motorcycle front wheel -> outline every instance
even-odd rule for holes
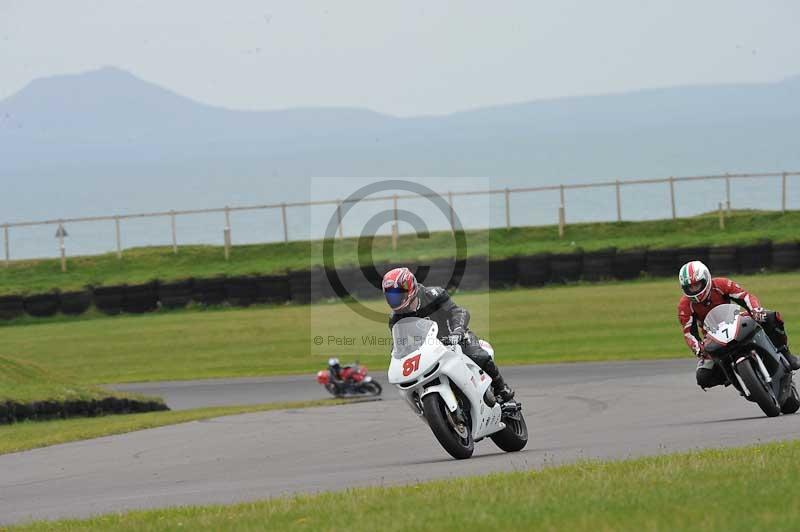
[[[754,370],[750,357],[737,364],[737,370],[742,380],[745,384],[749,391],[751,400],[757,403],[764,413],[769,417],[774,417],[780,414],[781,410],[773,394],[766,383],[762,379],[760,375]]]
[[[457,459],[465,459],[472,456],[474,449],[474,443],[470,426],[464,425],[457,429],[451,422],[452,417],[445,403],[437,393],[432,393],[422,398],[424,415],[432,431],[439,442],[450,455]]]

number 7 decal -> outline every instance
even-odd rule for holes
[[[408,358],[404,361],[403,366],[403,376],[408,376],[419,369],[419,365],[421,354],[416,355]]]

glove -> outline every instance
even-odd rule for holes
[[[443,344],[452,346],[457,345],[461,342],[463,338],[463,334],[457,333],[453,333],[443,339]]]
[[[761,307],[757,307],[751,310],[750,313],[754,320],[760,323],[766,322],[767,316],[767,311]]]

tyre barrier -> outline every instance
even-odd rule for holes
[[[36,317],[47,317],[55,315],[60,309],[61,305],[61,299],[58,293],[46,293],[44,294],[38,294],[25,297],[23,303],[25,312],[30,315]]]
[[[225,288],[225,296],[228,303],[233,306],[247,307],[257,302],[258,292],[257,281],[255,277],[241,276],[243,277],[227,277],[224,284]]]
[[[0,319],[5,320],[9,320],[21,317],[24,313],[24,301],[22,296],[8,295],[10,296],[0,296]]]
[[[200,305],[207,306],[222,305],[226,300],[225,277],[215,277],[217,278],[195,279],[193,286],[192,299]]]
[[[102,312],[108,315],[118,315],[121,311],[123,305],[125,285],[119,286],[95,287],[93,293],[93,299],[95,307]]]
[[[646,272],[647,266],[647,251],[644,249],[631,249],[629,250],[617,250],[613,259],[613,264],[614,278],[622,280],[629,280],[639,278],[642,274]]]
[[[710,248],[709,253],[708,263],[706,263],[714,274],[726,275],[738,272],[738,246],[721,246]]]
[[[294,302],[301,304],[307,304],[311,302],[311,272],[307,270],[302,270],[300,271],[290,271],[288,275],[290,294],[290,299]]]
[[[771,265],[771,241],[763,241],[753,244],[740,246],[737,253],[738,265],[738,273],[750,274],[758,272],[764,269],[768,269]]]
[[[512,257],[505,259],[488,262],[489,276],[489,285],[490,289],[498,289],[509,288],[517,285],[519,276],[518,271],[519,257]]]
[[[710,256],[708,246],[700,246],[694,247],[678,248],[677,261],[679,263],[678,268],[690,261],[698,260],[708,265]]]
[[[583,265],[583,253],[579,251],[574,253],[564,254],[553,254],[550,258],[550,272],[549,281],[555,283],[565,283],[578,281],[581,277]]]
[[[194,284],[194,279],[186,279],[184,280],[158,284],[158,299],[162,307],[169,309],[174,309],[185,308],[192,301]]]
[[[800,269],[800,242],[789,242],[785,243],[772,244],[772,256],[771,258],[772,269],[776,271],[790,271]]]
[[[122,310],[127,313],[143,313],[152,311],[158,308],[158,282],[150,282],[142,284],[125,286],[123,291]]]
[[[258,293],[257,298],[259,302],[268,303],[282,303],[290,300],[290,290],[288,277],[285,275],[279,275],[277,276],[262,276],[256,277],[256,285]]]
[[[79,315],[87,311],[92,304],[93,296],[92,292],[89,290],[83,290],[79,291],[63,292],[60,295],[60,308],[62,313],[68,315]]]
[[[471,257],[462,261],[457,261],[455,267],[459,268],[463,268],[463,275],[458,285],[458,289],[466,291],[473,290],[482,290],[488,288],[489,284],[489,262],[487,258],[483,256]]]
[[[649,275],[655,277],[667,277],[674,276],[683,263],[679,263],[678,253],[678,249],[654,249],[648,251],[646,257],[646,270]]]
[[[582,267],[582,279],[589,281],[596,281],[613,279],[615,275],[614,262],[616,255],[616,248],[611,248],[584,253]]]
[[[0,425],[26,421],[39,421],[55,419],[63,419],[75,417],[95,417],[103,415],[137,413],[170,410],[162,401],[107,397],[102,399],[55,401],[37,401],[24,403],[13,401],[0,402]]]
[[[447,285],[458,265],[465,269],[458,290],[477,290],[506,288],[518,285],[529,287],[583,280],[594,281],[609,279],[635,279],[644,272],[653,277],[673,277],[683,263],[693,260],[704,260],[714,274],[722,275],[757,272],[766,269],[778,271],[800,271],[800,241],[773,244],[766,240],[755,244],[735,246],[616,250],[612,248],[596,251],[565,254],[541,254],[489,261],[483,255],[458,262],[453,259],[438,259],[422,265],[407,264],[419,277],[421,282],[429,286]],[[204,306],[227,303],[245,306],[256,303],[280,303],[289,302],[301,304],[337,298],[323,267],[310,270],[292,271],[285,275],[222,277],[202,279],[189,279],[164,283],[156,281],[139,285],[102,286],[87,290],[19,296],[15,295],[0,296],[0,319],[9,320],[26,314],[37,317],[51,316],[60,311],[68,315],[78,315],[88,310],[92,303],[104,314],[115,315],[123,311],[137,313],[155,310],[160,306],[167,308],[183,308],[193,300]],[[354,297],[364,299],[380,297],[380,281],[384,273],[398,265],[394,263],[378,263],[374,269],[353,267],[339,270],[338,274],[344,285]]]
[[[519,257],[517,266],[518,272],[518,281],[520,285],[526,287],[537,286],[541,286],[547,283],[550,278],[550,254],[545,253],[536,255]]]

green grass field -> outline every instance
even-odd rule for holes
[[[11,530],[117,531],[198,530],[533,530],[639,531],[644,530],[715,530],[738,531],[767,530],[796,530],[800,528],[800,500],[796,495],[797,478],[800,474],[800,442],[796,441],[741,448],[712,450],[616,462],[588,462],[540,470],[431,482],[402,487],[353,489],[341,492],[279,498],[265,501],[229,506],[187,507],[106,515],[91,519],[36,523]]]
[[[331,398],[298,402],[282,402],[253,405],[212,407],[178,411],[167,411],[122,415],[115,415],[91,418],[75,418],[42,422],[30,421],[8,425],[0,425],[0,454],[12,453],[46,446],[164,426],[231,415],[264,411],[293,409],[344,404],[348,400]]]
[[[388,366],[388,330],[384,322],[376,323],[359,317],[341,302],[306,306],[290,305],[243,309],[191,310],[144,315],[32,321],[0,328],[4,353],[15,359],[31,362],[74,382],[89,384],[156,380],[246,376],[312,372],[324,366],[330,354],[347,361],[356,358],[376,371]],[[500,366],[518,363],[564,362],[692,357],[684,343],[675,312],[680,293],[675,280],[642,280],[595,285],[578,285],[454,295],[455,301],[472,312],[472,330],[493,342]],[[790,336],[800,334],[800,273],[737,277],[742,284],[759,296],[766,307],[783,311]],[[386,311],[381,300],[370,304],[376,309]],[[314,345],[313,337],[321,336],[323,345]],[[353,345],[335,345],[346,339],[352,339]]]
[[[50,370],[45,369],[36,364],[0,356],[0,402],[11,400],[23,403],[32,401],[49,400],[57,401],[102,399],[112,394],[96,386],[78,383],[65,378]],[[113,394],[117,396],[131,397],[124,394]]]
[[[289,269],[307,269],[312,265],[322,264],[322,241],[234,246],[230,261],[225,262],[222,248],[213,246],[183,246],[175,256],[170,247],[153,247],[125,250],[121,261],[114,254],[69,258],[67,273],[61,273],[58,259],[13,261],[9,268],[0,268],[0,294],[44,292],[55,289],[68,290],[90,285],[108,285],[143,282],[154,279],[169,280],[192,277],[211,277],[222,274],[235,275],[284,272]],[[620,248],[739,244],[767,238],[777,241],[800,239],[800,211],[791,211],[784,214],[776,212],[735,212],[728,218],[726,231],[720,231],[716,214],[676,220],[638,222],[575,224],[568,225],[564,239],[559,239],[556,226],[471,231],[467,233],[468,253],[475,256],[484,255],[493,259],[544,252],[569,253],[578,248],[592,250],[610,247]],[[449,232],[433,233],[427,239],[409,235],[401,237],[397,252],[392,250],[390,238],[385,237],[376,238],[372,249],[375,260],[399,263],[454,256],[455,252],[453,239]],[[358,255],[356,238],[336,241],[336,260],[339,265],[356,264]]]

